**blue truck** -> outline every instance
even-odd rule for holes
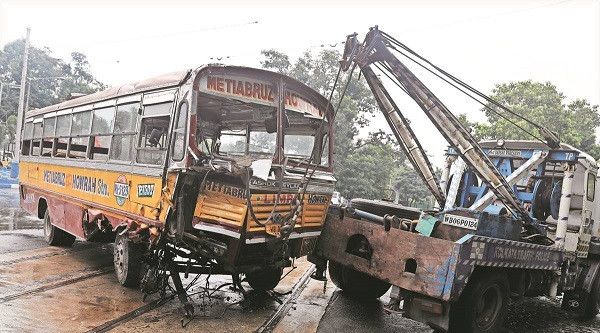
[[[425,59],[389,35],[373,27],[361,43],[355,34],[348,36],[341,65],[344,70],[360,69],[391,129],[408,159],[436,199],[436,209],[423,211],[383,201],[355,199],[328,214],[323,230],[309,259],[316,264],[315,279],[324,280],[327,267],[332,281],[347,294],[360,298],[378,298],[392,288],[390,308],[401,311],[405,317],[426,323],[436,330],[454,332],[499,332],[506,318],[510,298],[535,296],[562,297],[562,307],[582,319],[594,318],[600,310],[600,245],[598,232],[600,225],[596,200],[598,168],[592,157],[560,141],[555,133],[527,119],[536,129],[542,139],[534,141],[513,141],[503,140],[478,142],[438,98],[398,59],[397,54],[421,64],[467,94],[492,106],[491,112],[503,112],[513,118],[518,115]],[[449,144],[441,176],[436,174],[408,121],[395,103],[378,74],[384,74],[415,101]]]

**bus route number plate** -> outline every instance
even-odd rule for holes
[[[279,224],[267,224],[265,227],[267,233],[274,236],[279,236],[280,234],[280,229],[281,225]]]

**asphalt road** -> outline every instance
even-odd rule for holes
[[[311,264],[303,260],[297,261],[296,268],[277,286],[275,298],[265,294],[253,295],[250,304],[238,304],[242,298],[238,292],[225,288],[207,297],[206,290],[230,281],[229,277],[220,276],[202,277],[190,290],[197,314],[192,321],[183,320],[178,301],[170,300],[158,307],[152,307],[156,298],[151,297],[144,302],[140,291],[122,287],[117,283],[112,266],[112,245],[77,241],[72,248],[48,247],[44,241],[41,221],[28,215],[18,208],[18,191],[13,189],[0,189],[0,314],[0,332],[62,332],[103,331],[126,332],[152,331],[269,332],[373,332],[416,333],[433,332],[426,325],[385,312],[382,306],[389,298],[362,303],[346,296],[329,282],[323,291],[323,283],[305,278]],[[556,301],[545,298],[536,298],[511,302],[509,317],[504,332],[600,332],[600,317],[588,322],[579,322],[562,311]],[[191,282],[192,276],[185,281]]]

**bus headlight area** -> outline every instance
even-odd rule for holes
[[[243,67],[211,65],[192,70],[177,72],[88,95],[27,113],[24,124],[20,171],[21,206],[34,215],[44,219],[44,234],[48,244],[70,246],[77,237],[96,242],[114,242],[114,261],[117,278],[122,285],[140,287],[147,294],[160,292],[164,295],[170,277],[188,316],[194,312],[178,274],[232,274],[234,284],[245,294],[240,282],[245,279],[255,291],[271,290],[279,282],[283,268],[291,265],[292,259],[304,256],[312,250],[321,231],[333,192],[332,135],[331,107],[325,98],[306,86],[288,77],[268,71]]]

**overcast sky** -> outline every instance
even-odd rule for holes
[[[77,51],[86,53],[93,74],[101,81],[109,85],[119,85],[168,72],[215,62],[260,67],[260,50],[273,48],[284,52],[295,58],[307,49],[318,53],[324,45],[335,45],[341,52],[346,35],[356,31],[363,37],[370,26],[376,25],[428,59],[485,93],[489,94],[495,83],[519,80],[551,81],[570,99],[586,98],[593,104],[600,104],[600,0],[447,1],[311,1],[109,1],[27,1],[0,0],[0,46],[24,36],[27,24],[31,26],[31,43],[36,46],[48,46],[54,56],[68,61],[70,52]],[[445,143],[425,119],[420,110],[398,94],[400,106],[410,119],[425,147],[434,157],[435,164],[441,164]],[[424,80],[430,87],[455,114],[466,113],[473,120],[484,120],[479,107],[425,75]],[[387,127],[380,118],[375,118],[373,128]]]

